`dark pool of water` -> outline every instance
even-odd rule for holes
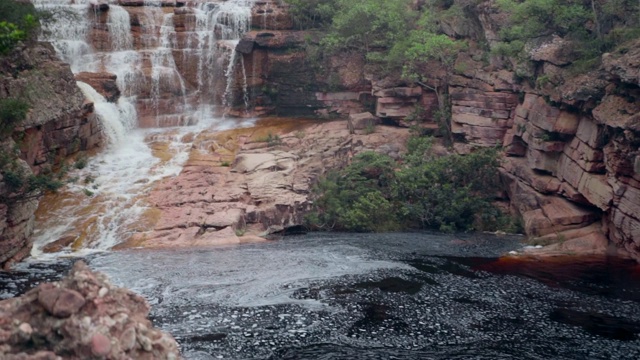
[[[92,268],[109,274],[114,283],[131,288],[150,300],[153,322],[176,336],[187,359],[597,359],[639,359],[640,352],[640,270],[634,262],[609,258],[589,258],[534,262],[499,259],[499,255],[519,247],[518,238],[473,235],[459,236],[413,233],[376,235],[330,234],[311,234],[268,243],[219,248],[163,251],[131,251],[100,254],[87,259]],[[14,296],[41,281],[58,278],[73,261],[62,259],[54,263],[28,263],[20,265],[14,273],[0,274],[0,297]]]

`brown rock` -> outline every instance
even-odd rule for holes
[[[47,284],[39,287],[38,302],[52,315],[61,318],[66,318],[76,313],[85,304],[85,300],[81,294],[76,291],[72,290],[58,288]]]
[[[596,108],[592,111],[594,119],[600,124],[601,124],[624,129],[630,129],[636,131],[640,131],[640,103],[637,101],[630,101],[627,99],[620,96],[613,95],[609,95],[604,97],[604,98]]]
[[[105,97],[106,100],[110,102],[116,102],[120,96],[120,90],[116,83],[117,77],[115,74],[104,72],[99,73],[82,72],[75,74],[75,79],[88,84],[100,94]]]
[[[563,66],[569,64],[574,60],[575,54],[573,50],[573,46],[571,42],[553,34],[552,38],[536,46],[529,50],[529,55],[532,60],[548,62],[558,66]]]
[[[618,53],[610,53],[602,55],[603,68],[608,72],[625,82],[632,84],[638,85],[640,82],[639,76],[640,72],[640,41],[638,40],[628,45],[629,51]]]
[[[373,127],[373,126],[381,124],[381,120],[379,118],[368,112],[363,113],[353,114],[349,114],[349,120],[352,125],[354,130],[363,130],[369,127]]]
[[[53,308],[52,315],[62,318],[68,317],[78,312],[85,303],[85,300],[81,294],[74,290],[62,289],[60,292],[58,297]]]
[[[91,351],[94,356],[98,356],[100,357],[108,355],[111,351],[111,342],[109,338],[104,335],[100,333],[95,333],[91,338]]]
[[[553,244],[539,248],[527,248],[524,253],[528,255],[547,257],[552,256],[581,255],[623,255],[616,250],[611,248],[610,244],[603,232],[599,224],[594,224],[579,229],[563,231],[535,239],[536,241],[545,243],[554,242]]]
[[[289,13],[289,5],[282,1],[268,0],[256,2],[252,9],[251,23],[254,28],[277,30],[285,30],[292,29],[294,25],[293,19]]]
[[[147,319],[149,308],[145,300],[131,291],[111,286],[104,275],[91,272],[87,265],[81,262],[77,262],[68,276],[58,283],[52,284],[43,284],[18,298],[0,301],[0,359],[88,359],[92,358],[111,359],[179,359],[178,346],[171,336],[152,327],[151,322]],[[148,339],[151,346],[144,350],[136,345],[136,328],[144,330],[144,337]],[[25,341],[35,337],[48,339],[46,341]],[[78,306],[86,300],[86,306]],[[109,289],[106,293],[101,289]],[[103,293],[102,298],[97,295]]]
[[[528,120],[538,127],[547,131],[565,134],[575,134],[579,124],[579,117],[577,114],[562,110],[547,104],[543,97],[530,94],[527,94],[525,98],[525,104],[532,104],[530,105],[524,105],[529,109]]]
[[[69,235],[71,236],[65,236],[48,244],[42,248],[42,251],[46,253],[53,253],[61,251],[61,250],[70,245],[77,239],[77,236]]]

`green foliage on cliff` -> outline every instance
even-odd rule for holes
[[[304,29],[315,28],[324,28],[330,24],[336,11],[336,0],[286,0],[291,6],[290,12],[293,17],[294,21],[299,27]]]
[[[395,44],[405,37],[412,22],[412,14],[409,10],[409,0],[374,0],[358,1],[336,0],[336,11],[333,17],[329,32],[323,41],[324,45],[330,50],[349,49],[354,49],[362,51],[367,54],[371,52],[392,48]]]
[[[21,100],[12,98],[8,98],[4,99],[0,99],[0,141],[4,139],[12,133],[15,126],[21,121],[25,119],[29,108],[29,104]]]
[[[557,35],[574,41],[574,51],[583,59],[599,56],[602,52],[609,51],[621,43],[640,35],[638,31],[640,24],[640,2],[632,0],[497,0],[498,7],[509,15],[509,25],[500,31],[502,42],[496,49],[498,53],[510,56],[526,57],[523,51],[527,42],[542,36]]]
[[[491,202],[494,196],[489,189],[497,188],[498,153],[496,149],[482,149],[468,155],[455,155],[437,156],[431,152],[432,138],[422,137],[412,137],[407,144],[408,152],[400,164],[387,156],[371,152],[365,152],[354,157],[352,164],[340,171],[331,173],[317,184],[315,210],[308,218],[312,227],[361,232],[377,232],[411,228],[422,229],[434,229],[447,232],[475,230],[492,230],[505,226],[508,221]]]
[[[24,41],[34,36],[38,27],[38,22],[35,9],[32,4],[10,0],[3,0],[0,4],[0,55],[6,55],[19,41]]]
[[[40,196],[45,192],[58,190],[63,184],[59,177],[54,174],[48,169],[43,169],[39,174],[35,175],[23,167],[18,162],[18,154],[13,151],[0,151],[0,170],[1,180],[5,185],[8,191],[6,195],[0,198],[0,201],[5,202],[22,201]]]
[[[395,60],[404,52],[399,48],[406,48],[406,39],[418,15],[410,10],[410,0],[366,0],[357,2],[346,0],[328,0],[322,1],[286,0],[293,6],[291,11],[299,26],[306,28],[318,28],[323,30],[326,34],[320,43],[322,51],[328,53],[337,53],[347,50],[355,50],[367,56],[370,61],[379,62],[389,62],[393,56]]]

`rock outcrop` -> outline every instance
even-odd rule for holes
[[[605,239],[627,251],[640,260],[640,220],[638,216],[640,193],[640,106],[640,42],[630,43],[619,51],[603,55],[601,67],[586,74],[576,75],[569,69],[576,59],[569,40],[555,35],[533,41],[526,46],[530,62],[523,76],[523,65],[488,54],[478,44],[497,45],[499,30],[506,25],[506,16],[489,0],[476,5],[463,4],[465,21],[445,19],[440,25],[443,32],[453,37],[466,38],[470,47],[458,56],[454,72],[448,80],[451,106],[451,130],[457,152],[466,153],[478,147],[503,146],[506,152],[501,173],[505,188],[505,198],[510,201],[512,211],[522,218],[527,235],[540,238],[544,243],[583,239]],[[267,103],[273,111],[285,114],[300,112],[295,109],[326,115],[333,114],[356,117],[368,110],[386,122],[407,126],[412,119],[426,121],[426,127],[434,125],[434,113],[438,106],[436,94],[426,88],[414,87],[392,77],[380,78],[355,54],[342,54],[340,59],[317,59],[313,57],[313,41],[318,35],[312,32],[302,34],[288,27],[288,21],[278,21],[282,26],[270,27],[265,23],[241,41],[238,48],[243,54],[245,64],[259,64],[253,81],[256,104]],[[423,71],[431,78],[438,79],[445,71],[432,64]],[[580,248],[574,243],[570,246],[557,246],[558,251]],[[521,77],[534,75],[538,81],[525,81]]]
[[[58,60],[51,45],[46,43],[36,43],[16,49],[10,54],[0,58],[0,99],[13,98],[24,102],[30,107],[25,120],[17,124],[12,134],[0,140],[0,153],[5,160],[0,178],[0,265],[7,267],[12,263],[28,256],[32,245],[30,238],[33,227],[34,213],[38,205],[37,193],[14,191],[8,182],[13,174],[19,174],[22,178],[47,172],[61,166],[64,160],[80,151],[92,149],[100,145],[103,137],[99,122],[93,111],[93,104],[86,102],[76,83],[68,65]]]
[[[155,186],[148,199],[154,212],[152,230],[134,235],[124,246],[171,247],[220,245],[260,240],[259,236],[264,236],[300,226],[312,205],[312,187],[317,178],[331,169],[336,169],[348,163],[353,155],[364,150],[374,150],[398,158],[403,151],[408,132],[404,129],[376,126],[371,114],[365,130],[350,129],[346,120],[322,123],[279,121],[259,125],[255,128],[239,129],[218,133],[201,133],[197,138],[189,160],[179,176],[166,180]]]
[[[237,42],[215,39],[205,47],[198,47],[203,33],[197,26],[200,2],[161,1],[161,7],[148,8],[143,1],[122,1],[90,10],[93,24],[89,40],[95,50],[109,52],[120,46],[109,24],[116,11],[126,11],[132,37],[131,50],[143,54],[131,75],[138,78],[137,101],[142,126],[183,124],[184,110],[207,99],[223,105],[226,113],[233,116],[280,115],[311,115],[329,118],[351,118],[352,127],[325,124],[299,131],[276,129],[265,142],[245,134],[236,138],[240,147],[228,146],[230,140],[204,134],[197,147],[210,149],[205,155],[194,153],[181,175],[156,187],[151,197],[155,228],[131,240],[130,244],[169,246],[173,244],[205,244],[242,241],[236,236],[256,223],[256,234],[299,225],[309,205],[309,183],[328,168],[344,164],[357,149],[353,145],[362,139],[362,147],[397,153],[400,130],[385,126],[386,134],[376,131],[371,138],[362,138],[364,130],[380,122],[407,127],[417,120],[425,127],[435,131],[439,99],[427,84],[419,87],[390,75],[384,77],[357,52],[345,52],[336,56],[315,56],[314,49],[323,34],[296,30],[284,2],[272,0],[258,1],[247,15],[252,27]],[[604,238],[640,259],[640,115],[640,42],[631,43],[625,49],[602,56],[602,66],[581,76],[568,71],[575,60],[569,50],[570,40],[555,36],[537,39],[526,46],[527,66],[486,52],[499,41],[499,31],[506,23],[506,16],[489,0],[474,4],[464,1],[464,21],[446,18],[440,25],[444,34],[469,41],[469,48],[460,54],[447,81],[451,112],[450,130],[456,152],[467,153],[478,147],[503,146],[505,157],[500,174],[504,184],[504,199],[509,200],[511,211],[522,218],[527,234],[551,242],[577,239],[583,236]],[[110,96],[115,96],[111,74],[78,74]],[[28,146],[23,157],[38,166],[44,155]],[[424,73],[437,82],[444,70],[431,63]],[[0,206],[0,215],[10,213],[10,208]],[[13,216],[26,227],[25,216]],[[71,148],[57,150],[56,155],[71,152]],[[0,222],[0,228],[15,224],[11,221]],[[159,43],[172,45],[170,53]],[[78,96],[71,96],[72,103],[78,103]],[[392,141],[386,148],[382,141]]]
[[[113,286],[104,275],[92,272],[86,264],[80,261],[74,265],[69,275],[59,282],[41,284],[19,297],[0,301],[0,358],[8,360],[107,359],[180,359],[178,345],[172,336],[153,327],[148,318],[150,308],[146,300],[131,291]]]

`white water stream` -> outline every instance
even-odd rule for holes
[[[174,13],[160,6],[160,0],[145,0],[145,8],[136,15],[144,30],[139,42],[132,37],[132,8],[117,5],[118,0],[110,0],[105,22],[109,43],[103,51],[90,42],[100,14],[91,11],[92,0],[32,0],[38,8],[53,11],[55,20],[43,26],[42,39],[51,42],[62,60],[69,63],[74,73],[106,71],[117,75],[117,84],[123,94],[117,103],[110,103],[88,84],[77,82],[86,98],[94,103],[95,111],[101,122],[108,144],[100,153],[88,160],[88,166],[71,169],[67,178],[73,180],[40,209],[35,227],[33,256],[40,258],[51,256],[42,251],[46,245],[65,237],[75,238],[63,253],[81,254],[109,249],[127,239],[139,229],[138,222],[148,209],[145,198],[153,183],[161,179],[179,174],[191,150],[193,136],[184,136],[206,130],[220,130],[253,124],[252,120],[240,122],[215,116],[217,112],[215,98],[226,97],[231,88],[225,84],[222,88],[225,93],[216,95],[214,88],[220,81],[224,84],[234,81],[234,66],[241,62],[235,61],[233,48],[242,34],[249,29],[252,0],[230,0],[223,3],[208,1],[191,3],[195,23],[187,26],[184,44],[179,44],[174,22]],[[173,57],[181,52],[186,57],[197,59],[196,82],[190,85]],[[156,127],[140,129],[140,109],[151,104]],[[169,159],[159,156],[151,147],[161,142],[164,155],[170,154]],[[168,116],[162,105],[170,101],[176,113]],[[169,116],[178,116],[180,121],[164,121]],[[171,89],[171,98],[166,97],[167,89]],[[162,123],[170,127],[159,128]]]

